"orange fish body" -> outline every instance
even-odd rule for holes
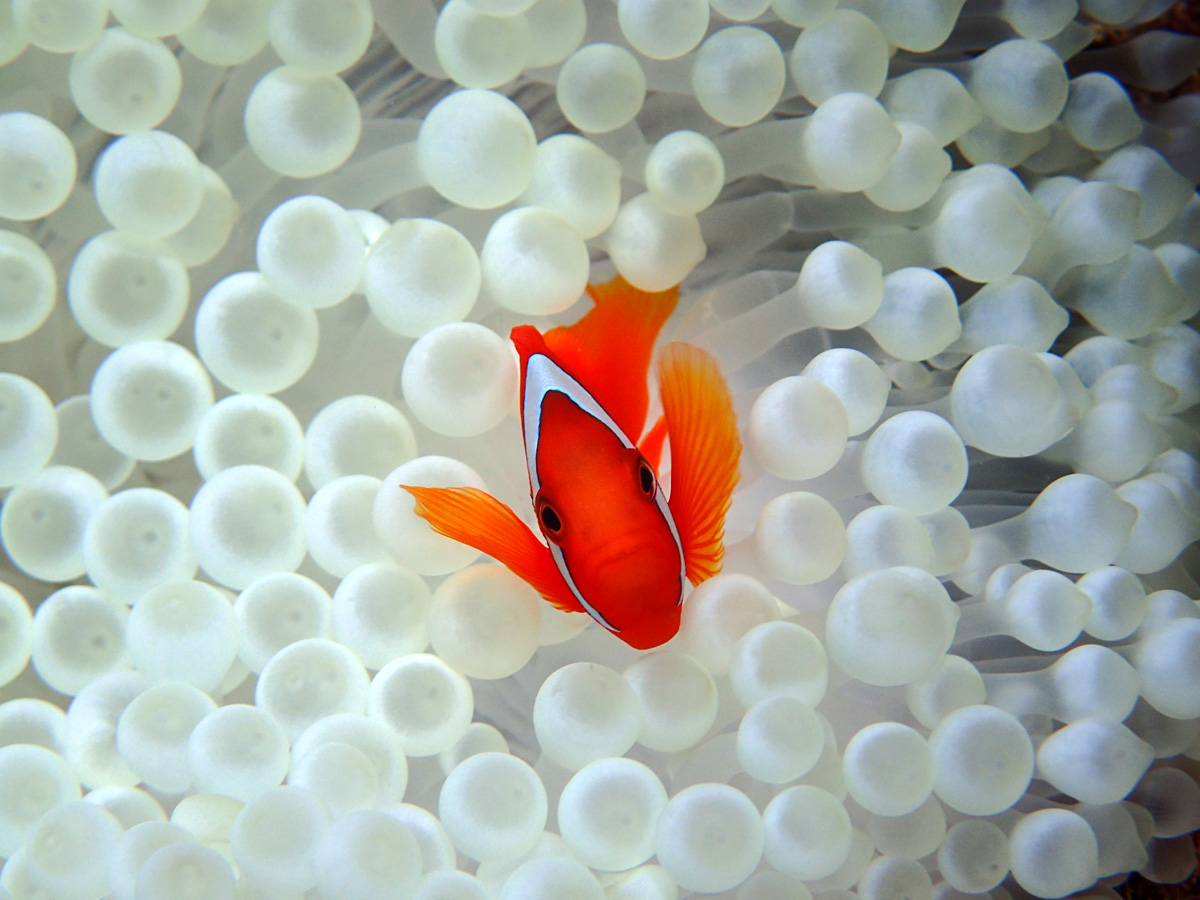
[[[476,547],[506,565],[559,609],[587,613],[629,645],[641,649],[659,646],[677,633],[685,580],[695,585],[719,572],[723,556],[724,519],[736,481],[740,448],[730,396],[712,356],[683,343],[668,344],[656,366],[664,417],[643,435],[649,400],[647,377],[655,339],[676,305],[677,290],[646,294],[619,280],[588,290],[597,305],[577,323],[541,333],[528,324],[511,330],[521,363],[521,412],[532,500],[544,543],[506,506],[479,489],[403,487],[416,497],[416,510],[437,532]],[[656,471],[665,438],[671,444],[672,491],[669,501],[660,487]],[[640,447],[630,436],[642,436]]]

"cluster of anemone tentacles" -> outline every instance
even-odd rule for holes
[[[1163,99],[1196,68],[1196,38],[1142,27],[1171,4],[1153,0],[0,0],[0,650],[0,897],[76,900],[406,900],[665,900],[701,894],[744,900],[1111,898],[1130,872],[1167,884],[1190,876],[1200,815],[1200,623],[1192,543],[1200,533],[1200,339],[1190,323],[1200,309],[1200,111],[1194,95]],[[586,310],[585,285],[619,275],[647,291],[682,283],[681,304],[664,333],[708,349],[729,379],[746,449],[726,528],[726,570],[686,597],[680,634],[660,649],[637,653],[582,615],[555,611],[509,571],[430,531],[399,484],[485,487],[531,522],[510,327],[574,322]],[[1097,32],[1137,36],[1088,50]]]

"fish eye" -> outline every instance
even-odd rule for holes
[[[656,492],[656,480],[654,474],[647,461],[643,458],[639,458],[639,479],[641,490],[647,499],[653,499]]]
[[[547,503],[544,502],[539,505],[538,512],[539,521],[548,536],[556,536],[562,531],[562,521],[555,509]]]

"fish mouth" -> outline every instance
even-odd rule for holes
[[[668,606],[678,602],[681,585],[678,571],[671,572],[658,563],[650,552],[653,544],[642,537],[609,542],[582,558],[577,569],[569,559],[567,564],[580,573],[599,597],[618,599],[623,611],[621,617],[628,618],[644,607],[656,607],[664,604],[664,594],[670,594]]]
[[[636,536],[631,538],[610,541],[605,543],[600,549],[594,551],[590,554],[589,567],[601,577],[612,569],[624,569],[632,565],[637,565],[636,557],[649,547],[649,542]]]

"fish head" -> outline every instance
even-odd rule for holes
[[[640,452],[602,420],[582,409],[565,393],[550,391],[544,396],[540,411],[542,431],[537,446],[536,466],[537,488],[533,500],[536,520],[566,581],[584,609],[618,637],[641,632],[647,619],[658,621],[655,634],[667,627],[674,617],[676,629],[684,575],[680,545],[656,473]]]

